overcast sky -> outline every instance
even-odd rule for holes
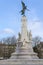
[[[21,13],[19,13],[22,8],[21,1],[22,0],[0,0],[0,38],[1,38],[14,35],[17,37],[19,31],[20,33],[21,29],[21,16],[22,18]],[[30,9],[29,13],[27,10],[26,13],[27,20],[28,26],[27,24],[28,30],[28,32],[31,28],[32,34],[33,37],[38,36],[42,37],[43,39],[43,0],[23,0],[25,3],[28,9]]]

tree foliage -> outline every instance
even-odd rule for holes
[[[32,39],[34,46],[38,46],[36,45],[39,44],[41,40],[41,37],[37,36]]]

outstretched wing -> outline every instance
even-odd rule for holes
[[[22,1],[21,0],[22,6],[23,7],[25,7],[25,3]]]

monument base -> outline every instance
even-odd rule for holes
[[[22,45],[22,42],[19,42],[17,46],[15,51],[17,52],[13,53],[12,54],[10,59],[38,59],[37,54],[33,52],[32,46],[31,46],[29,42],[25,42],[26,45]],[[29,47],[29,45],[30,45],[30,46]]]

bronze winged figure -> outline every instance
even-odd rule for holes
[[[26,8],[28,7],[24,5],[26,4],[22,1],[21,0],[22,6],[22,10],[20,11],[21,13],[21,15],[25,15],[25,11],[28,10],[28,11],[30,10]]]

